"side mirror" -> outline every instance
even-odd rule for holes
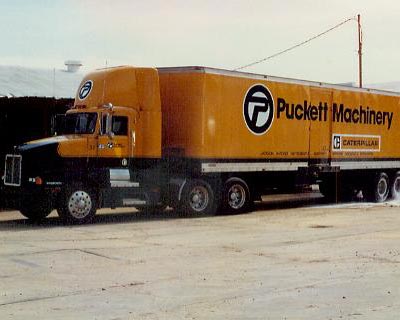
[[[107,113],[106,118],[106,132],[107,136],[111,139],[113,139],[114,135],[114,133],[112,131],[112,115],[109,113]]]

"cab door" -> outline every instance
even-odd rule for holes
[[[100,135],[99,135],[97,148],[98,152],[98,157],[103,158],[129,158],[131,149],[130,144],[129,134],[130,130],[129,125],[129,116],[122,114],[114,113],[109,115],[111,118],[110,132],[107,133],[107,114],[103,113],[101,116],[101,124]]]

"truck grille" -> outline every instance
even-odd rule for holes
[[[20,186],[21,184],[21,170],[22,156],[18,155],[6,155],[5,165],[4,184],[10,186]]]

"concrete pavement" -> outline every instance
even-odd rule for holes
[[[258,205],[257,211],[246,215],[193,218],[180,218],[171,211],[147,216],[130,209],[114,211],[103,210],[93,224],[81,226],[63,226],[54,214],[41,225],[30,224],[16,212],[0,212],[0,319],[259,319],[397,319],[400,312],[400,210],[398,203],[327,205],[318,202],[301,201]]]

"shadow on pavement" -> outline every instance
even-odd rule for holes
[[[98,214],[90,224],[82,225],[64,225],[62,221],[54,213],[49,217],[39,222],[33,222],[25,218],[21,215],[19,219],[6,220],[0,221],[0,230],[8,230],[13,229],[18,230],[31,229],[29,230],[60,227],[66,228],[79,227],[89,227],[97,225],[112,224],[119,224],[140,222],[153,221],[161,221],[177,219],[190,219],[199,218],[199,216],[193,216],[183,215],[176,211],[170,209],[150,213],[145,211],[141,212],[134,209],[130,212],[125,209],[122,213],[116,209],[115,211],[111,210]],[[266,211],[304,207],[320,204],[327,204],[323,197],[303,197],[298,199],[294,198],[289,199],[281,198],[275,201],[271,195],[270,199],[260,202],[256,202],[254,211]],[[1,217],[2,212],[0,212]],[[205,217],[209,218],[213,217]]]
[[[53,214],[49,217],[41,221],[37,222],[28,220],[21,215],[19,219],[6,220],[0,221],[0,230],[20,229],[39,229],[57,227],[69,228],[78,227],[90,227],[95,225],[108,224],[135,223],[135,222],[152,221],[162,220],[179,219],[183,216],[172,210],[168,210],[163,212],[158,212],[150,214],[146,212],[139,212],[134,209],[130,212],[124,212],[122,213],[117,210],[104,213],[97,214],[91,223],[83,225],[65,225],[59,217]]]

